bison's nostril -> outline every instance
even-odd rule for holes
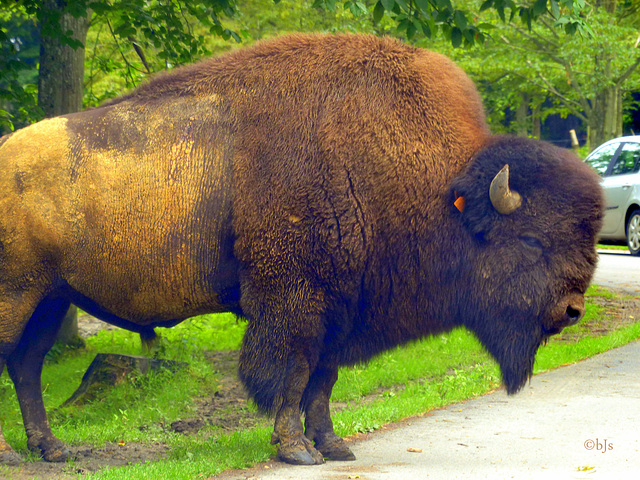
[[[568,306],[566,310],[566,314],[568,318],[572,321],[576,322],[580,320],[583,314],[583,310],[581,309],[577,309],[571,306]]]

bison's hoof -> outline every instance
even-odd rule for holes
[[[290,464],[299,465],[316,465],[324,463],[323,455],[310,444],[312,443],[308,441],[295,441],[287,443],[280,443],[278,450],[278,457],[283,461]]]
[[[46,461],[51,462],[64,462],[71,459],[71,453],[67,447],[61,446],[60,448],[52,449],[43,452],[43,457]]]
[[[1,448],[4,446],[0,445],[0,464],[7,465],[12,465],[12,466],[20,464],[22,462],[22,458],[14,450],[7,446],[7,448]]]
[[[36,454],[41,455],[44,460],[50,462],[65,462],[71,458],[71,453],[64,443],[54,437],[49,439],[43,439],[35,445],[28,441],[28,446],[29,450]]]
[[[322,453],[325,458],[337,461],[354,461],[356,458],[352,451],[348,447],[342,438],[336,436],[334,439],[320,444],[316,444],[316,449]]]

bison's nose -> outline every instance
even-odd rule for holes
[[[568,305],[565,314],[565,318],[569,325],[572,325],[578,322],[583,316],[585,312],[585,308],[584,305]]]
[[[564,327],[576,324],[583,316],[585,312],[585,307],[583,295],[576,293],[565,296],[554,309],[553,316],[554,330],[560,331]]]

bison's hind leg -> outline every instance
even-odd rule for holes
[[[70,453],[63,443],[52,434],[47,418],[43,400],[41,386],[41,374],[45,355],[53,345],[65,314],[71,304],[68,300],[54,296],[50,296],[42,300],[29,320],[22,336],[15,350],[7,356],[7,365],[10,376],[14,383],[27,435],[27,445],[31,451],[40,455],[47,461],[65,461],[70,457]]]
[[[289,464],[308,465],[324,463],[323,456],[304,435],[300,409],[302,397],[308,381],[311,369],[310,360],[305,353],[309,353],[308,343],[300,339],[292,340],[288,331],[280,329],[272,323],[257,322],[253,319],[249,324],[244,338],[240,358],[239,375],[258,407],[270,413],[276,413],[272,443],[278,444],[278,457]]]
[[[316,449],[320,451],[324,457],[331,460],[350,461],[357,459],[341,437],[335,434],[331,418],[329,405],[332,389],[338,377],[338,366],[324,366],[321,361],[320,366],[314,371],[304,393],[302,405],[306,415],[305,420],[305,436],[314,442]]]

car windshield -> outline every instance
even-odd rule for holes
[[[611,160],[620,146],[620,143],[613,143],[604,145],[591,154],[586,160],[586,163],[590,165],[600,176],[604,176],[607,170],[607,168]]]

